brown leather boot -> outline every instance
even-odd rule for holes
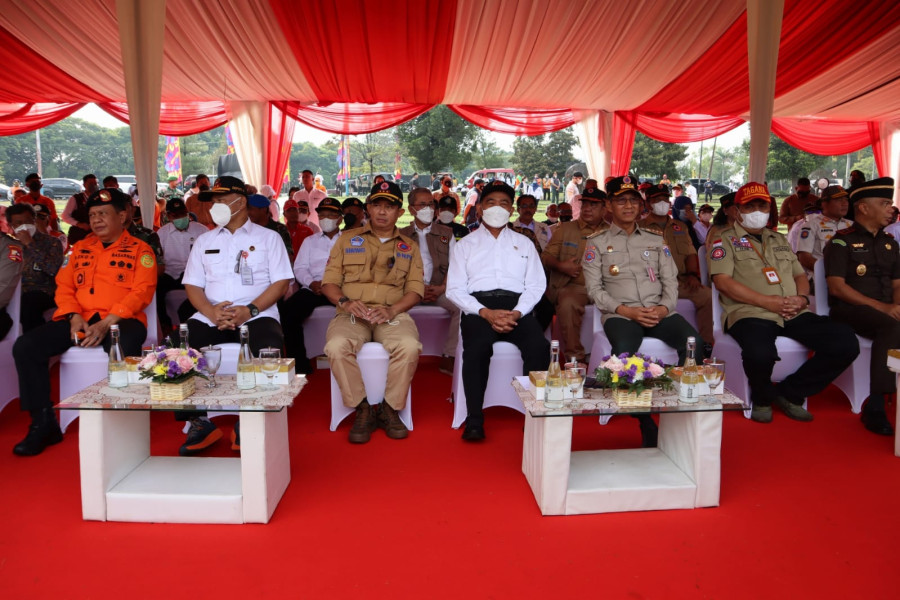
[[[375,415],[373,410],[365,398],[356,408],[356,412],[355,419],[348,436],[348,440],[352,443],[362,444],[367,443],[370,439],[371,434],[377,427]]]
[[[386,401],[382,401],[377,417],[378,426],[384,429],[388,437],[392,439],[403,439],[408,437],[408,430],[401,420],[397,411],[388,405]]]

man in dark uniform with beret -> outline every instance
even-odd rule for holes
[[[852,191],[852,201],[855,207],[855,221],[851,227],[838,231],[825,248],[824,256],[831,316],[836,320],[849,324],[857,334],[873,340],[870,371],[870,394],[863,408],[861,420],[866,429],[881,435],[893,435],[893,428],[887,418],[885,410],[885,398],[896,391],[895,375],[887,368],[887,351],[892,348],[900,348],[900,244],[883,230],[891,218],[894,180],[886,177],[863,183]]]
[[[31,423],[28,434],[12,451],[19,456],[39,455],[48,445],[60,442],[63,438],[53,410],[50,395],[49,358],[63,353],[72,346],[73,335],[82,335],[80,345],[86,347],[103,346],[107,351],[110,344],[110,325],[117,324],[120,330],[120,342],[125,355],[137,355],[146,337],[147,325],[144,310],[153,298],[157,282],[156,261],[153,250],[146,243],[131,236],[126,229],[126,206],[132,199],[117,189],[104,189],[93,193],[86,204],[93,235],[75,243],[57,274],[55,299],[57,308],[52,321],[34,329],[19,338],[12,349],[19,380],[21,409],[31,413]]]

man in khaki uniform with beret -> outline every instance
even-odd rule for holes
[[[550,242],[540,257],[549,272],[546,298],[555,305],[567,356],[575,356],[580,363],[585,360],[586,351],[581,342],[580,333],[586,306],[590,303],[582,270],[582,259],[585,253],[586,239],[609,228],[604,219],[604,201],[607,194],[598,188],[596,180],[588,179],[580,197],[581,207],[579,218],[570,222],[560,224],[555,230]]]
[[[735,195],[736,222],[709,241],[710,275],[719,293],[725,319],[724,328],[741,346],[743,367],[748,379],[753,405],[750,419],[762,423],[771,422],[773,402],[790,418],[799,421],[810,421],[814,418],[802,405],[805,398],[820,392],[853,362],[860,350],[852,329],[848,326],[809,312],[809,282],[802,267],[784,235],[766,228],[771,200],[766,185],[752,182],[741,187]],[[771,379],[775,361],[779,359],[775,343],[778,336],[790,337],[805,346],[815,354],[792,374],[775,386]]]
[[[422,259],[416,241],[400,233],[395,224],[402,213],[402,193],[395,183],[386,181],[374,185],[366,202],[368,221],[362,228],[345,233],[332,248],[322,281],[322,292],[337,308],[337,313],[327,329],[325,351],[346,406],[356,409],[356,416],[348,438],[351,443],[367,443],[375,427],[382,427],[391,439],[404,439],[409,433],[397,414],[404,408],[410,384],[416,369],[421,346],[415,324],[407,311],[421,300],[425,293]],[[376,414],[368,402],[356,355],[363,344],[371,341],[381,343],[390,356],[384,400]]]
[[[678,351],[679,365],[685,362],[687,337],[701,338],[686,320],[675,312],[677,297],[677,270],[669,249],[659,231],[640,228],[637,224],[643,201],[638,191],[636,177],[616,177],[607,183],[607,205],[613,219],[608,229],[588,239],[582,263],[588,295],[602,313],[603,328],[610,342],[613,354],[637,353],[644,337],[655,337]],[[657,428],[650,415],[640,415],[643,446],[648,447],[656,446]]]
[[[711,289],[701,284],[698,256],[691,239],[687,225],[670,217],[668,213],[671,207],[669,199],[670,193],[668,186],[659,184],[646,189],[645,196],[651,212],[645,217],[642,226],[646,229],[655,229],[662,234],[675,262],[678,272],[678,298],[690,300],[696,308],[699,331],[706,343],[711,345],[713,340],[712,307]]]

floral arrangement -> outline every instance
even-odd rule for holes
[[[673,390],[673,384],[670,374],[670,368],[660,361],[644,355],[623,353],[619,355],[605,356],[595,371],[595,378],[598,384],[603,387],[608,387],[615,390],[622,389],[638,394],[642,393],[646,389],[655,387],[665,390]]]
[[[193,349],[175,348],[160,346],[142,359],[138,365],[138,369],[142,377],[150,379],[154,383],[180,383],[194,376],[207,378],[202,372],[206,367],[205,360],[199,352]]]

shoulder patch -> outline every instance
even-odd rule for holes
[[[154,257],[152,253],[143,253],[140,259],[141,265],[147,268],[152,268],[155,264]]]
[[[801,238],[804,239],[808,238],[810,234],[810,229],[808,228],[802,228],[800,235]]]
[[[8,247],[8,260],[15,262],[22,262],[23,260],[22,248],[17,245],[10,244]]]
[[[850,233],[855,232],[855,225],[851,225],[847,227],[838,231],[838,235],[841,235]]]
[[[403,241],[398,241],[397,245],[397,249],[402,252],[409,252],[410,248],[408,244]]]
[[[846,247],[847,245],[845,241],[836,237],[831,239],[831,243],[837,245],[843,246]]]
[[[594,261],[596,258],[596,254],[592,247],[586,251],[584,255],[583,261],[586,263],[590,263]]]
[[[641,230],[658,236],[662,236],[664,234],[658,228],[652,227],[649,228],[645,227],[640,227]]]
[[[726,254],[725,248],[720,245],[715,247],[712,251],[710,255],[711,260],[720,260],[724,258]]]

